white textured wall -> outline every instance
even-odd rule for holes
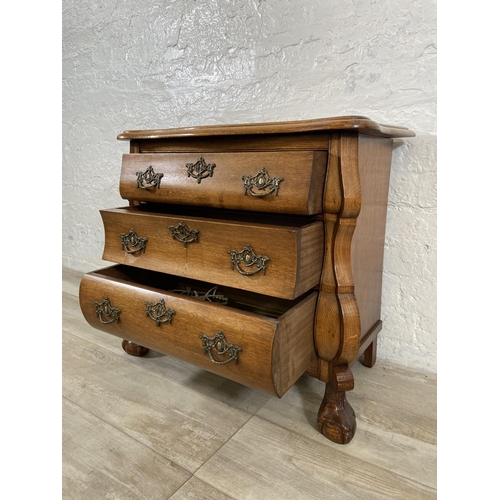
[[[63,265],[84,271],[102,267],[103,231],[98,209],[125,205],[118,192],[121,155],[128,150],[128,142],[116,141],[116,135],[126,129],[161,128],[229,123],[295,120],[352,114],[365,115],[379,122],[410,127],[418,137],[397,143],[394,151],[387,228],[382,314],[384,326],[379,343],[379,358],[436,373],[436,5],[434,0],[268,0],[139,0],[131,1],[63,0]]]

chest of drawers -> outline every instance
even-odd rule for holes
[[[177,357],[235,381],[281,397],[304,373],[325,382],[325,394],[318,412],[318,428],[329,440],[344,444],[350,442],[356,430],[356,417],[344,394],[355,386],[350,366],[361,356],[366,367],[375,364],[377,336],[381,329],[380,311],[385,224],[393,139],[414,136],[407,128],[381,125],[363,117],[354,116],[280,123],[213,126],[164,130],[125,131],[117,139],[130,141],[130,154],[123,155],[119,192],[129,206],[101,211],[105,234],[104,259],[117,264],[85,275],[80,286],[80,306],[87,321],[96,328],[123,339],[122,346],[129,355],[142,356],[151,349]]]

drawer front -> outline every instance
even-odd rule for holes
[[[312,292],[276,318],[237,309],[228,305],[206,302],[113,276],[114,268],[84,274],[80,287],[80,305],[85,318],[91,326],[121,338],[129,340],[162,353],[174,356],[240,383],[281,396],[304,373],[314,356],[313,337],[313,323],[317,292]]]
[[[189,153],[130,154],[123,155],[120,185],[120,194],[124,199],[141,201],[265,212],[299,214],[309,215],[322,212],[323,187],[326,168],[327,155],[326,151],[284,151],[282,152],[237,152],[215,153],[211,152]]]
[[[123,209],[101,210],[105,231],[105,244],[103,259],[109,261],[200,280],[281,298],[293,299],[317,285],[320,280],[323,251],[323,223],[317,221],[298,227],[276,226],[268,224],[202,218],[190,216],[168,215],[143,211],[138,208],[128,207]]]

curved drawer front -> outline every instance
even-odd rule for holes
[[[270,303],[270,299],[234,290],[223,289],[217,292],[217,298],[210,294],[210,300],[221,300],[221,294],[230,302],[225,305],[201,300],[150,286],[152,273],[121,266],[115,266],[84,275],[80,287],[80,306],[87,321],[94,327],[111,334],[163,353],[174,356],[240,383],[281,396],[306,370],[314,356],[313,337],[313,322],[317,293],[313,291],[299,301],[292,302],[279,300]],[[176,277],[163,275],[155,278],[167,288],[175,289],[181,285]],[[192,294],[196,292],[200,298],[213,285],[196,283],[183,288]],[[262,312],[264,307],[274,307],[274,317],[265,316]]]
[[[267,224],[205,218],[157,213],[134,207],[101,211],[105,232],[104,260],[206,281],[281,298],[294,299],[318,284],[320,279],[323,251],[323,226],[321,221],[306,222],[292,226],[278,226]]]
[[[322,209],[323,186],[326,168],[327,155],[325,151],[285,151],[281,152],[236,152],[216,153],[210,152],[188,153],[128,154],[123,155],[120,185],[120,194],[124,199],[162,203],[202,206],[220,208],[279,213],[302,214],[306,215],[320,213]]]

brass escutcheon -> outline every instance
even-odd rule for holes
[[[102,324],[107,324],[111,323],[114,321],[118,321],[121,310],[117,307],[113,307],[107,297],[104,297],[103,302],[93,301],[93,304],[97,314]],[[103,319],[103,314],[106,318],[106,320]]]
[[[203,348],[210,358],[213,363],[219,365],[223,365],[228,363],[233,360],[238,364],[238,356],[242,349],[241,347],[227,343],[224,335],[220,330],[212,337],[202,334],[199,335],[202,341]],[[218,356],[228,355],[229,357],[224,360],[216,358],[212,353],[212,349],[214,349]]]
[[[149,166],[145,172],[136,172],[137,180],[137,188],[146,189],[155,188],[155,187],[159,189],[160,187],[161,180],[164,175],[163,173],[155,173],[152,166]]]
[[[193,163],[187,163],[186,167],[188,171],[188,177],[192,177],[197,180],[197,183],[200,184],[202,179],[213,176],[213,170],[216,166],[215,162],[207,164],[202,156],[200,157],[197,162]]]
[[[145,252],[147,240],[148,242],[148,238],[144,237],[139,237],[133,228],[131,228],[128,234],[120,233],[119,235],[121,239],[122,248],[129,254],[133,254],[137,253],[141,251]],[[129,244],[131,248],[129,248]]]
[[[151,319],[155,321],[158,327],[163,323],[167,323],[171,324],[172,320],[172,315],[175,314],[175,310],[166,307],[164,299],[160,299],[156,304],[147,301],[145,302],[146,308],[146,313]]]
[[[189,242],[190,243],[197,242],[198,238],[199,230],[195,229],[189,229],[187,225],[182,221],[180,221],[177,226],[168,226],[172,233],[172,237],[176,240],[183,243],[185,248]]]
[[[285,179],[282,177],[273,177],[269,176],[268,172],[265,168],[261,168],[255,176],[251,176],[243,175],[242,179],[244,183],[244,196],[248,193],[252,196],[257,197],[262,197],[274,193],[277,197],[280,183]]]
[[[248,243],[241,252],[236,251],[238,250],[228,250],[228,252],[231,256],[231,269],[233,270],[235,266],[239,273],[245,276],[251,276],[261,271],[264,276],[266,273],[267,263],[271,260],[268,256],[255,254],[253,249]],[[256,267],[251,270],[246,270],[240,266],[242,262],[247,268]]]

